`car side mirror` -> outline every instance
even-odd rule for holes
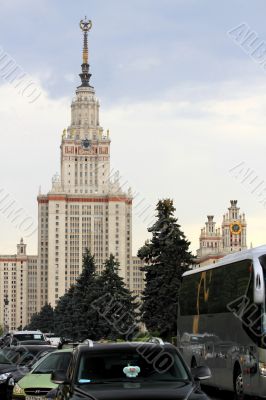
[[[57,370],[53,372],[52,371],[51,377],[51,381],[55,384],[59,385],[60,384],[69,383],[68,380],[66,372],[63,370]]]
[[[199,381],[204,380],[211,378],[211,372],[209,368],[205,366],[198,366],[200,367],[192,368],[191,371],[192,375],[195,381]]]

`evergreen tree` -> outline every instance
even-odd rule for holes
[[[60,298],[58,302],[54,312],[55,320],[55,334],[62,337],[67,338],[74,339],[74,323],[73,318],[74,312],[73,301],[74,285],[72,285],[68,291]]]
[[[81,274],[78,278],[74,287],[73,298],[73,308],[74,312],[73,316],[74,326],[74,337],[80,340],[88,338],[95,340],[99,339],[101,335],[98,328],[98,321],[99,317],[97,311],[92,307],[92,303],[101,295],[97,277],[96,277],[94,257],[87,248],[83,257],[83,269]]]
[[[25,328],[29,330],[39,330],[43,332],[54,332],[54,311],[50,304],[46,303],[42,308],[40,312],[33,315],[30,322]]]
[[[184,233],[180,230],[180,226],[174,216],[175,210],[172,199],[165,199],[159,201],[156,208],[157,214],[157,219],[153,226],[147,229],[152,235],[151,241],[147,241],[143,247],[138,251],[138,257],[146,262],[143,269],[145,273],[145,281],[146,285],[143,294],[143,303],[141,307],[142,320],[150,332],[156,332],[163,338],[170,338],[176,335],[177,329],[178,295],[182,275],[193,262],[193,257],[189,251],[190,242],[187,241]]]
[[[111,254],[109,259],[105,263],[105,269],[98,279],[102,295],[93,304],[99,315],[98,328],[101,333],[101,336],[105,338],[114,340],[120,338],[128,339],[133,335],[136,330],[136,325],[138,313],[137,312],[138,304],[136,303],[136,299],[126,287],[123,279],[118,274],[119,268],[119,264],[115,259],[115,257]]]

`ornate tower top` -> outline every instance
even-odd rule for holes
[[[82,83],[80,87],[91,87],[89,83],[89,82],[91,75],[89,72],[88,53],[88,33],[91,29],[92,28],[92,24],[91,20],[87,20],[87,18],[85,15],[85,19],[80,21],[80,27],[82,31],[84,36],[83,41],[83,56],[81,68],[82,68],[82,72],[83,73],[79,74]]]

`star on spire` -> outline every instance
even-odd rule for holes
[[[79,24],[84,36],[83,41],[83,54],[82,52],[83,58],[82,56],[83,61],[81,66],[82,70],[82,72],[83,73],[79,74],[82,83],[81,87],[90,87],[89,81],[91,76],[89,72],[88,53],[88,33],[91,29],[92,28],[92,24],[91,20],[87,20],[87,18],[85,15],[85,19],[80,21],[80,24]]]

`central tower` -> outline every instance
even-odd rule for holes
[[[83,57],[80,76],[81,80],[81,85],[77,87],[75,96],[71,105],[71,118],[70,125],[63,131],[61,143],[61,174],[53,177],[51,191],[45,195],[40,193],[38,197],[38,258],[39,266],[38,270],[39,296],[38,307],[40,309],[47,302],[54,306],[58,300],[75,281],[82,270],[82,259],[85,249],[89,248],[95,258],[98,274],[102,271],[104,262],[112,252],[120,264],[120,273],[129,287],[132,246],[132,198],[130,192],[126,193],[120,188],[118,172],[111,179],[110,168],[110,144],[109,131],[105,132],[100,125],[99,114],[100,105],[95,95],[95,91],[90,82],[91,75],[88,60],[88,33],[91,29],[92,23],[86,19],[79,23],[83,33]]]
[[[81,79],[81,85],[77,88],[76,93],[71,105],[71,122],[69,127],[63,131],[61,149],[61,180],[62,190],[67,193],[82,194],[107,194],[109,190],[110,170],[110,145],[109,132],[105,133],[100,125],[99,116],[99,110],[100,106],[99,102],[96,98],[94,88],[90,84],[91,75],[89,71],[88,56],[88,40],[87,35],[93,24],[85,19],[79,23],[84,35],[82,72],[79,75]]]

